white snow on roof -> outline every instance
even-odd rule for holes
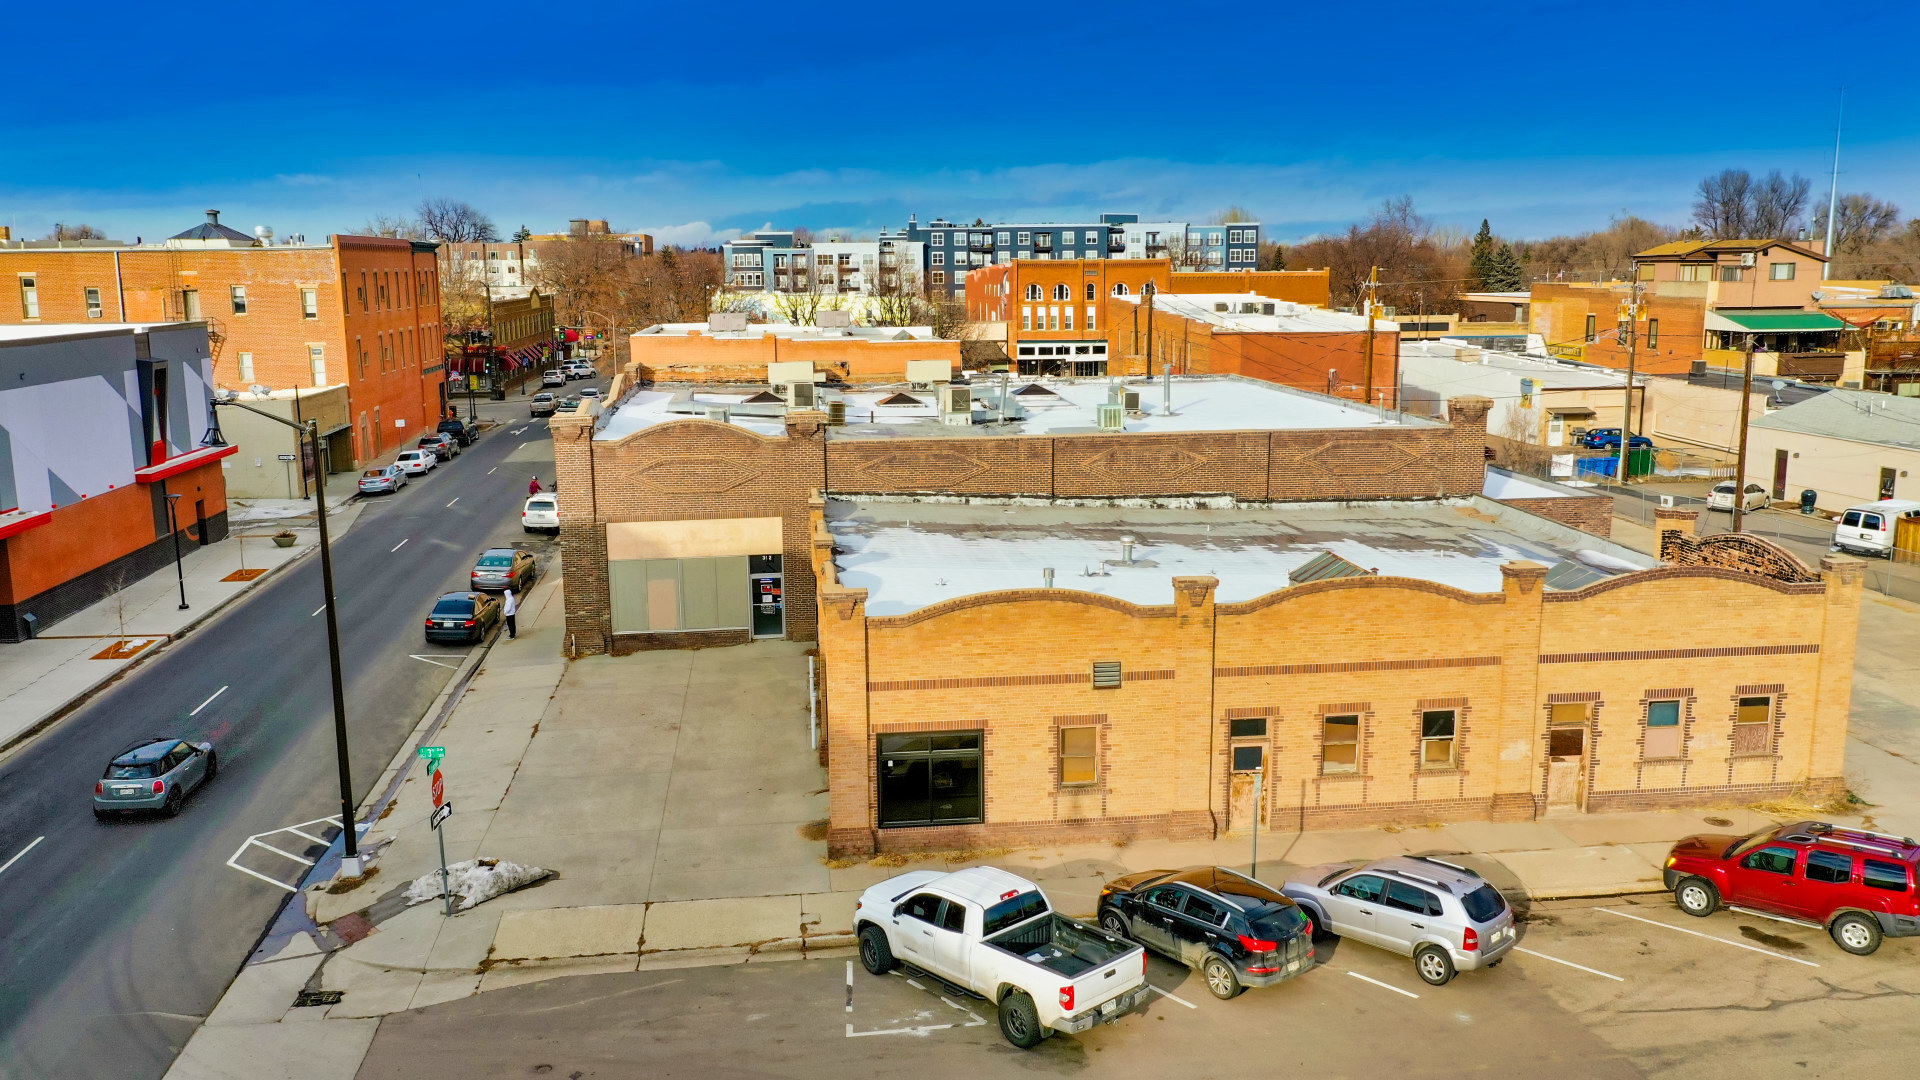
[[[830,499],[828,512],[841,584],[869,590],[867,609],[871,615],[900,615],[947,599],[1007,589],[1043,587],[1045,567],[1054,569],[1054,587],[1117,597],[1137,604],[1171,604],[1174,576],[1205,575],[1219,578],[1218,601],[1244,602],[1290,586],[1289,572],[1325,551],[1383,575],[1429,581],[1480,594],[1502,590],[1501,563],[1529,559],[1548,567],[1569,559],[1609,572],[1652,567],[1654,559],[1556,523],[1478,499],[1411,502],[1293,504],[1284,509],[1150,509],[1052,504],[1042,506]],[[1122,562],[1122,538],[1133,536],[1132,562]]]
[[[1572,491],[1551,483],[1530,478],[1500,469],[1490,467],[1486,470],[1482,494],[1487,498],[1499,500],[1577,497],[1585,493]]]
[[[1312,305],[1277,300],[1251,293],[1158,293],[1154,300],[1154,308],[1215,326],[1217,332],[1316,333],[1345,333],[1364,332],[1368,326],[1365,315],[1336,311]],[[1377,333],[1398,330],[1397,322],[1377,315],[1373,324]],[[1141,304],[1144,297],[1136,294],[1114,298],[1123,303]]]

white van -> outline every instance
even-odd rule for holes
[[[1895,520],[1899,518],[1920,518],[1920,502],[1894,499],[1886,499],[1848,508],[1843,512],[1836,525],[1833,543],[1834,548],[1865,555],[1887,556],[1893,547]]]

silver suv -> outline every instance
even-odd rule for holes
[[[1470,869],[1429,857],[1390,857],[1362,865],[1347,863],[1310,867],[1287,879],[1280,889],[1309,915],[1317,929],[1413,957],[1417,974],[1430,985],[1445,985],[1460,971],[1496,966],[1518,940],[1511,910],[1499,891]]]

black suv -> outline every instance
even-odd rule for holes
[[[461,446],[469,446],[477,439],[477,431],[476,427],[456,418],[451,418],[441,421],[436,430],[451,437]]]
[[[1210,992],[1220,999],[1232,999],[1250,986],[1269,986],[1311,971],[1315,963],[1311,922],[1290,898],[1252,878],[1221,867],[1198,866],[1176,871],[1157,870],[1134,873],[1110,881],[1099,896],[1100,923],[1105,930],[1130,939],[1201,972]]]

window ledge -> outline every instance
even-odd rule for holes
[[[1640,761],[1641,764],[1665,764],[1684,763],[1689,760],[1685,755],[1679,756],[1655,757],[1643,757]]]
[[[1417,770],[1416,775],[1449,775],[1462,774],[1466,771],[1458,765],[1450,765],[1446,766],[1423,766]]]
[[[1371,780],[1370,776],[1357,772],[1341,772],[1327,773],[1323,772],[1316,777],[1320,781],[1358,781]]]
[[[1772,751],[1733,752],[1728,757],[1733,760],[1753,760],[1778,759],[1781,755]]]
[[[1063,793],[1076,793],[1099,792],[1105,791],[1105,784],[1098,782],[1089,783],[1060,783],[1056,785],[1056,792]]]

